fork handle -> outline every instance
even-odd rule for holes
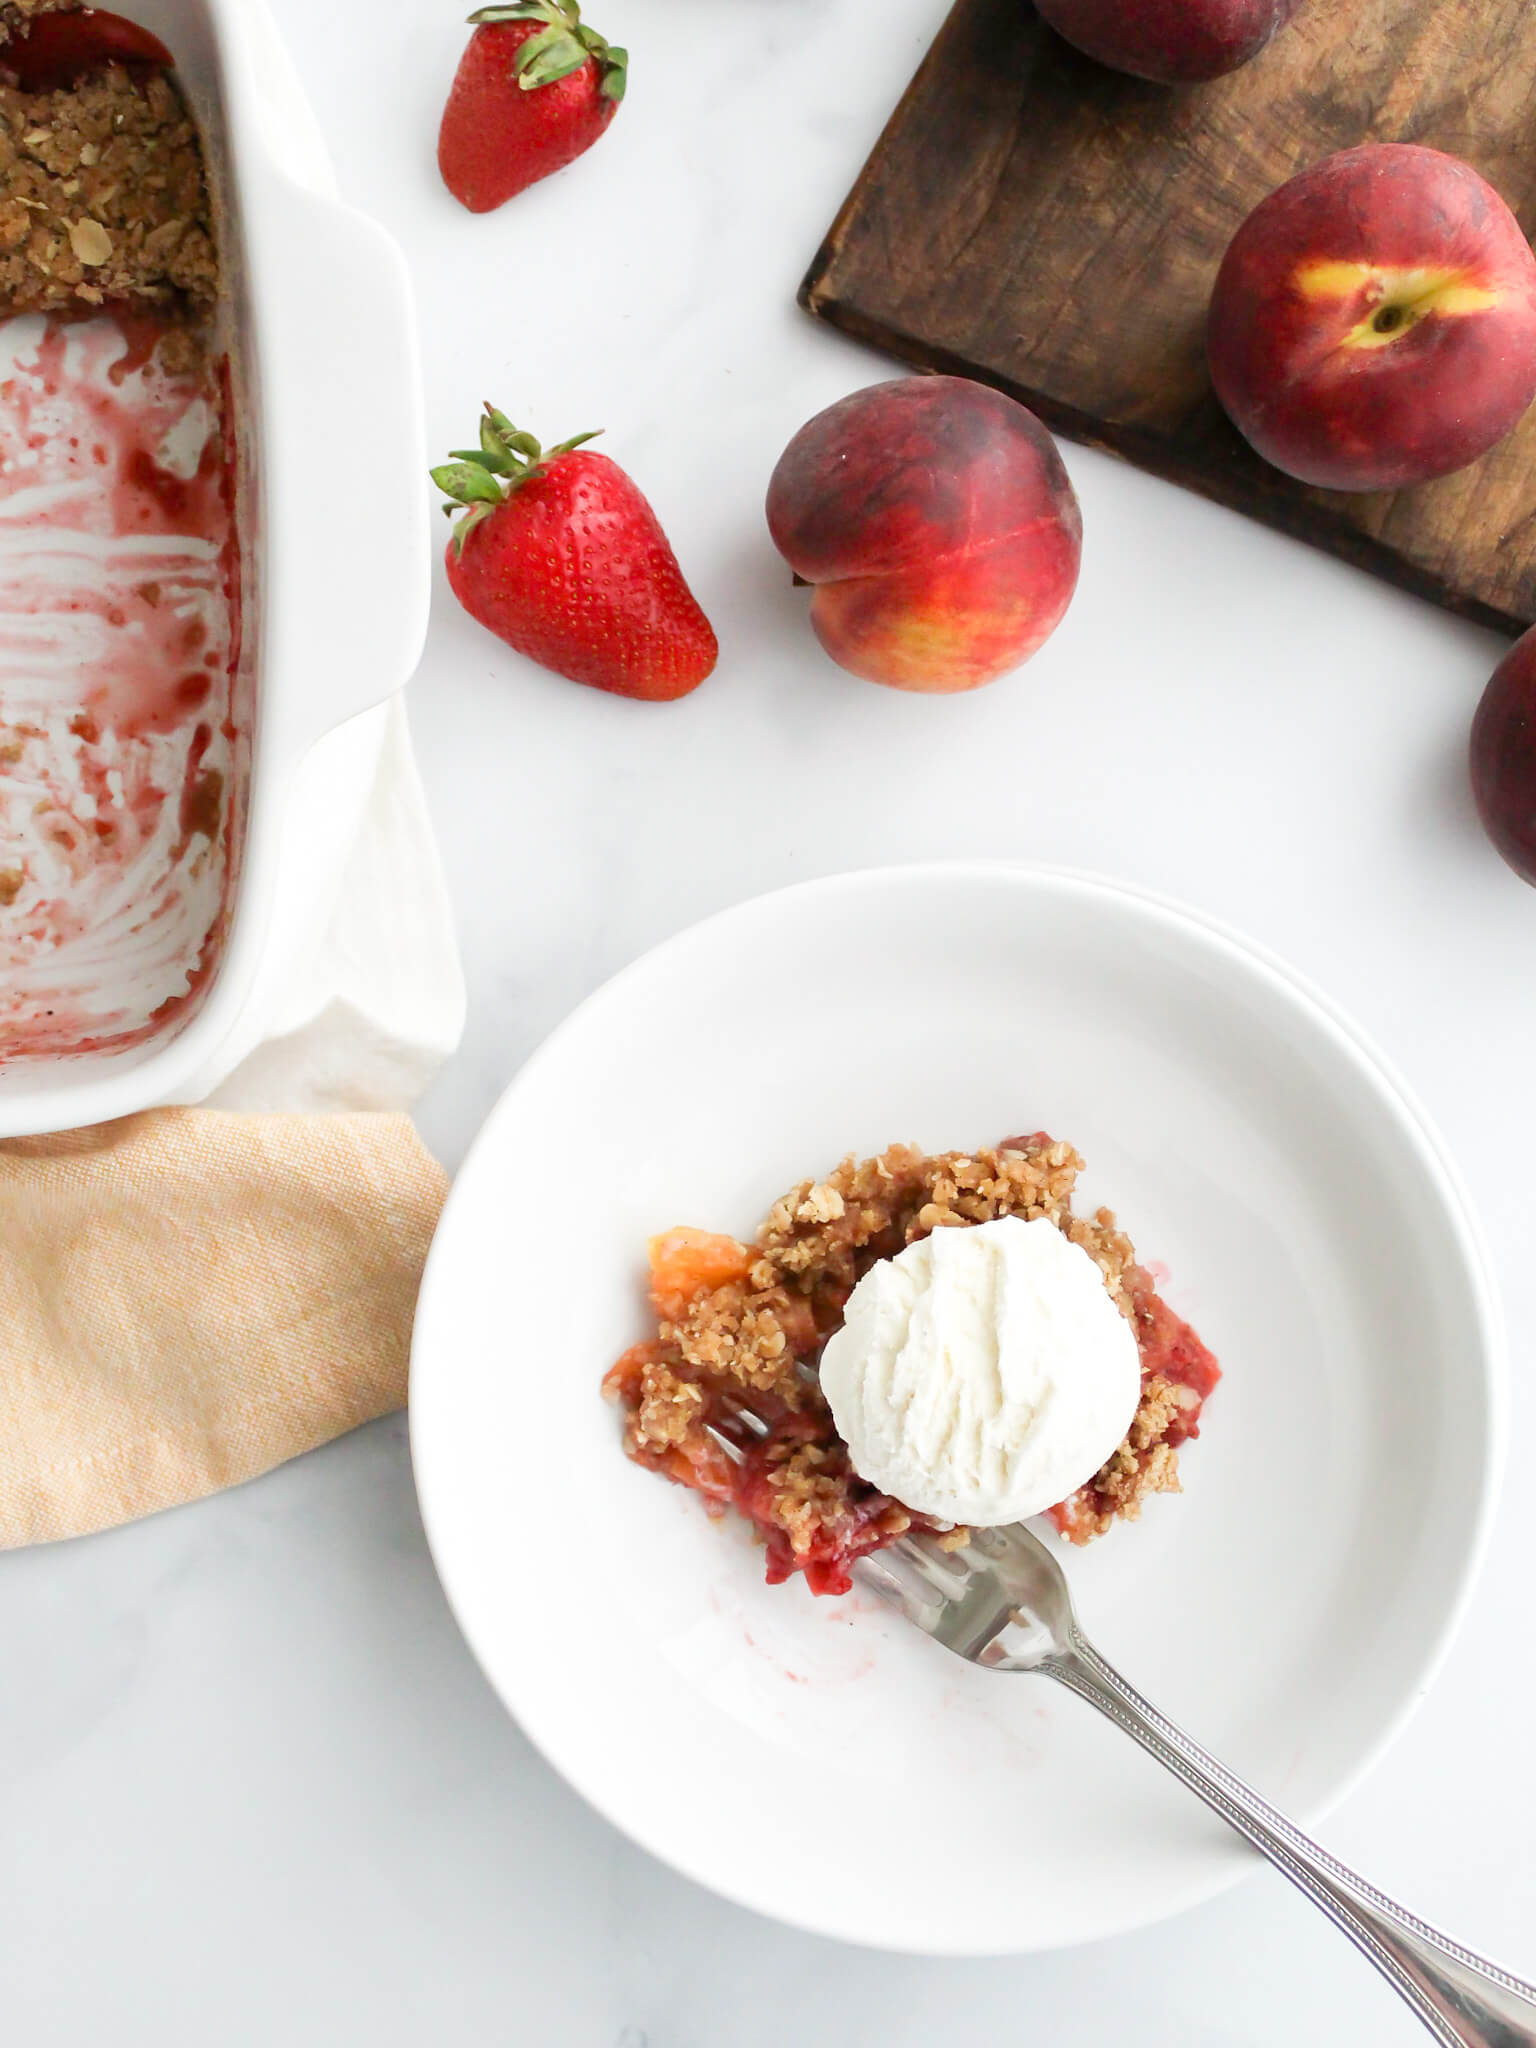
[[[1160,1761],[1262,1853],[1332,1918],[1397,1990],[1444,2048],[1536,2048],[1536,1988],[1466,1949],[1402,1908],[1309,1838],[1147,1701],[1074,1630],[1067,1648],[1048,1656],[1038,1667],[1093,1704]]]

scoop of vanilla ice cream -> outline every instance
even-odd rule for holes
[[[1008,1218],[977,1226],[942,1228],[868,1270],[849,1297],[843,1326],[824,1347],[820,1381],[856,1472],[915,1512],[958,1523],[989,1526],[1021,1520],[1056,1504],[1096,1472],[1122,1441],[1139,1401],[1140,1371],[1136,1340],[1091,1257],[1048,1220]]]

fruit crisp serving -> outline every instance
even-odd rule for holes
[[[625,1449],[635,1461],[698,1491],[715,1514],[734,1506],[765,1540],[770,1584],[801,1571],[815,1593],[846,1592],[851,1563],[913,1529],[959,1548],[968,1533],[910,1510],[859,1478],[817,1382],[815,1367],[855,1285],[873,1265],[934,1232],[1011,1218],[1048,1220],[1091,1257],[1137,1340],[1141,1395],[1126,1436],[1101,1469],[1050,1511],[1057,1529],[1075,1543],[1086,1543],[1119,1519],[1136,1520],[1148,1495],[1179,1490],[1177,1447],[1198,1434],[1202,1404],[1220,1377],[1216,1361],[1192,1329],[1162,1300],[1110,1210],[1076,1215],[1071,1200],[1083,1159],[1068,1145],[1037,1132],[985,1150],[927,1155],[904,1145],[862,1162],[849,1158],[824,1180],[804,1182],[777,1201],[752,1244],[684,1227],[651,1242],[650,1296],[658,1319],[655,1337],[628,1350],[605,1377],[604,1391],[625,1409]],[[743,1408],[768,1427],[766,1435],[741,1423]]]

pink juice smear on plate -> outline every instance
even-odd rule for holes
[[[81,321],[23,315],[0,322],[0,1059],[129,1047],[178,1019],[209,979],[223,937],[230,883],[232,798],[238,818],[249,747],[232,702],[240,661],[238,565],[223,390],[206,365],[173,374],[152,351],[159,330],[142,315],[104,315]]]

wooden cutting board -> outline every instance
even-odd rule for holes
[[[800,299],[816,315],[914,365],[975,376],[1013,393],[1055,428],[1274,525],[1471,618],[1515,631],[1536,619],[1536,407],[1511,438],[1470,469],[1412,491],[1361,497],[1296,484],[1256,458],[1222,415],[1209,386],[1203,344],[1205,305],[1224,247],[1254,204],[1299,168],[1365,139],[1421,142],[1467,158],[1505,195],[1529,233],[1536,224],[1536,9],[1526,0],[1314,0],[1249,67],[1211,85],[1170,91],[1116,75],[1078,56],[1043,26],[1027,0],[959,0],[812,265]]]

